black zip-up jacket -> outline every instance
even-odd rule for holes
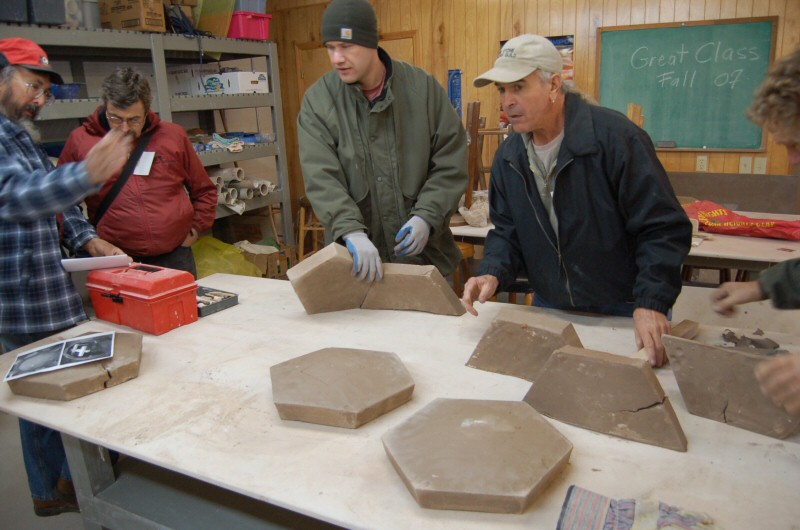
[[[558,154],[553,205],[558,221],[557,238],[535,186],[522,135],[513,133],[499,148],[492,167],[489,197],[491,218],[495,227],[488,235],[479,274],[496,275],[503,290],[521,273],[525,273],[535,293],[554,306],[565,309],[635,302],[635,306],[668,313],[681,289],[681,265],[691,246],[691,224],[676,197],[648,135],[623,115],[613,110],[589,104],[576,94],[566,94],[565,136]]]

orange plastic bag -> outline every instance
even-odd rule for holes
[[[800,221],[793,221],[772,219],[752,218],[738,214],[727,208],[711,201],[702,200],[684,205],[688,216],[698,221],[701,230],[712,233],[792,240],[800,240]]]

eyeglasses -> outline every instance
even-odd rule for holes
[[[29,95],[33,97],[33,99],[45,98],[45,105],[49,104],[53,99],[53,95],[50,89],[45,89],[41,84],[37,83],[33,83],[24,81],[18,77],[17,78],[22,84],[26,86]]]
[[[126,123],[131,127],[137,127],[144,122],[144,117],[140,116],[137,116],[129,118],[125,118],[117,116],[106,111],[106,117],[110,124],[117,126]]]

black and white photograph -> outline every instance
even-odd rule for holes
[[[60,367],[66,367],[112,357],[114,348],[114,338],[115,334],[112,332],[103,333],[81,336],[65,341],[64,348],[61,356]]]
[[[58,369],[58,367],[64,345],[62,341],[19,354],[4,379],[6,381],[23,377],[29,375]]]
[[[6,381],[16,379],[35,374],[47,372],[113,357],[115,332],[110,332],[92,334],[61,341],[28,351],[20,353],[4,379]]]

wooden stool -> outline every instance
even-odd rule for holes
[[[463,288],[465,283],[471,276],[471,269],[469,261],[474,255],[474,245],[470,243],[455,241],[462,255],[462,258],[453,273],[453,277],[454,289],[457,295],[461,297],[463,293]],[[462,282],[461,273],[463,267],[463,280]]]
[[[324,233],[325,229],[314,213],[310,203],[307,198],[304,196],[299,199],[300,207],[298,229],[298,241],[297,245],[298,261],[300,261],[317,251],[324,245]],[[306,253],[306,236],[311,235],[311,252]]]

